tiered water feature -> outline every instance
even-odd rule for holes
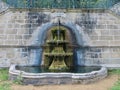
[[[11,66],[9,71],[10,79],[13,80],[20,79],[23,84],[43,85],[50,84],[69,84],[82,83],[84,84],[93,82],[106,77],[107,75],[107,69],[104,67],[88,67],[76,66],[78,65],[74,62],[76,61],[75,59],[74,50],[77,49],[75,44],[73,42],[71,38],[72,37],[70,33],[67,28],[65,28],[58,20],[58,23],[48,30],[47,34],[46,35],[47,39],[46,37],[45,43],[42,47],[43,49],[42,60],[43,64],[39,66],[23,66],[13,65]]]
[[[50,35],[48,35],[48,40],[46,41],[46,45],[44,46],[45,48],[43,55],[44,55],[44,66],[48,68],[47,69],[56,71],[60,71],[69,70],[72,66],[73,68],[73,53],[72,51],[73,47],[68,44],[70,44],[68,40],[66,40],[67,36],[66,34],[66,30],[62,27],[61,28],[58,24],[58,26],[56,26],[50,30]]]

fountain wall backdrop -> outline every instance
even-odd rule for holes
[[[120,15],[119,17],[120,8],[117,3],[114,7],[107,10],[103,9],[89,9],[91,10],[85,9],[64,9],[60,10],[54,9],[29,9],[22,9],[8,8],[8,5],[1,3],[0,6],[1,7],[0,12],[0,67],[8,67],[12,64],[25,65],[33,65],[35,66],[42,65],[42,59],[43,49],[42,47],[45,43],[47,33],[51,27],[52,29],[57,22],[59,17],[62,26],[66,27],[71,34],[72,40],[76,42],[74,43],[78,46],[77,47],[74,51],[74,57],[76,61],[76,65],[95,66],[117,67],[120,67]],[[118,7],[116,11],[110,11],[115,9],[115,7]]]

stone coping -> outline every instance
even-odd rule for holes
[[[79,9],[55,9],[41,8],[31,8],[29,9],[25,8],[27,9],[23,8],[15,8],[9,7],[9,10],[13,12],[16,12],[17,11],[21,13],[25,11],[26,12],[49,12],[53,13],[57,12],[66,13],[73,13],[71,12],[75,13],[73,12],[78,13],[82,12],[80,13],[84,12],[87,13],[85,12],[98,13],[103,13],[107,12],[107,9],[103,9],[97,8],[91,9],[93,8],[90,9],[86,8],[88,9],[83,8]]]
[[[44,45],[0,45],[0,48],[40,48],[46,46]],[[79,46],[74,45],[70,45],[67,47],[71,47],[84,48],[120,48],[120,46],[115,45],[117,46],[99,46],[95,45],[89,46],[81,46],[77,45]]]
[[[86,79],[93,78],[103,75],[107,76],[107,68],[103,67],[101,67],[101,69],[97,71],[93,71],[88,73],[28,73],[23,71],[17,70],[16,71],[16,67],[15,69],[16,65],[12,65],[9,70],[9,74],[18,76],[21,75],[21,77],[28,78],[47,78],[45,77],[50,78],[64,78],[79,79]]]

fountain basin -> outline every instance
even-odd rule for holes
[[[98,70],[97,71],[93,71],[86,73],[74,73],[70,72],[72,73],[65,72],[57,73],[53,73],[49,72],[48,74],[48,72],[44,73],[32,73],[26,72],[22,70],[17,70],[16,67],[18,65],[12,65],[9,70],[9,78],[10,80],[14,80],[18,79],[18,77],[22,79],[20,80],[24,83],[23,84],[41,85],[57,84],[86,84],[94,82],[102,79],[106,77],[107,75],[107,69],[108,68],[102,67]]]

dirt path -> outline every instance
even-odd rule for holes
[[[14,85],[12,86],[12,90],[109,90],[110,87],[114,85],[114,83],[118,80],[118,76],[116,75],[111,75],[107,77],[107,78],[94,83],[86,85],[79,85],[81,84],[77,85],[50,85],[40,86],[36,86],[28,85],[28,86]]]

